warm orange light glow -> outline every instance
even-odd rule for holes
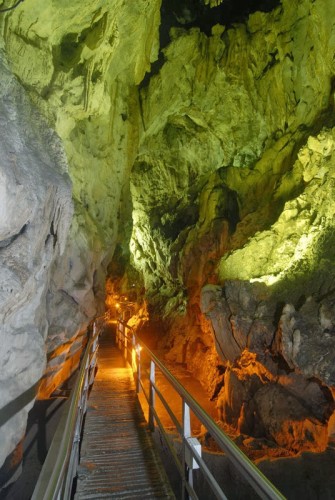
[[[133,372],[136,372],[137,371],[136,354],[136,348],[133,348],[132,351],[132,368]]]
[[[137,357],[139,360],[140,353],[142,349],[142,348],[139,344],[135,344],[137,345],[132,349],[132,368],[133,372],[136,372],[137,370]]]
[[[118,309],[120,308],[120,304],[118,303],[117,302],[115,306],[117,310]]]

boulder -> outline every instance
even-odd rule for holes
[[[335,301],[325,299],[318,303],[310,296],[301,307],[297,311],[292,304],[287,304],[284,308],[280,319],[278,331],[276,335],[276,345],[277,351],[281,352],[286,361],[291,368],[299,371],[309,378],[315,377],[326,385],[331,386],[335,386],[335,368],[334,364],[335,342]]]
[[[274,384],[268,384],[258,390],[254,398],[256,413],[264,429],[266,437],[273,440],[279,445],[295,452],[308,451],[314,451],[319,452],[324,451],[328,443],[327,423],[319,420],[311,415],[310,411],[302,405],[300,401],[282,387]]]

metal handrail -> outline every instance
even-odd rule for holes
[[[195,448],[189,444],[188,439],[191,435],[189,410],[191,410],[198,419],[204,425],[216,442],[222,449],[241,475],[262,499],[281,500],[286,499],[270,481],[224,432],[171,373],[157,357],[138,337],[133,328],[120,318],[117,323],[117,333],[116,344],[124,353],[125,359],[131,350],[128,346],[132,346],[135,350],[137,359],[136,373],[137,391],[141,386],[149,406],[149,427],[153,430],[155,420],[176,462],[176,455],[172,452],[169,440],[155,409],[155,396],[162,396],[155,383],[155,367],[157,367],[181,398],[183,403],[183,424],[177,427],[178,432],[182,428],[182,463],[176,463],[177,468],[182,475],[183,485],[183,498],[189,494],[192,498],[197,498],[193,485],[192,470],[184,472],[187,467],[185,461],[185,453],[186,447],[197,463],[217,498],[226,499],[225,495]],[[149,395],[146,394],[141,378],[141,360],[140,349],[146,354],[150,361],[150,386]],[[165,398],[160,398],[165,408],[167,403]],[[172,412],[170,407],[168,413]]]
[[[94,378],[98,345],[98,339],[100,331],[94,322],[93,333],[87,344],[82,360],[80,369],[70,397],[65,404],[63,412],[59,423],[33,493],[31,500],[66,500],[71,498],[71,492],[74,477],[76,476],[79,456],[79,445],[84,416],[86,412],[89,388],[93,383]]]

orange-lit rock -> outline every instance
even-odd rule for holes
[[[38,390],[37,399],[46,399],[65,381],[71,376],[78,367],[82,353],[86,343],[87,338],[84,331],[81,336],[80,334],[75,340],[62,344],[57,348],[53,350],[49,357],[46,371],[41,380]]]
[[[278,385],[268,384],[261,388],[257,392],[254,397],[256,414],[265,432],[266,437],[273,439],[277,444],[295,452],[308,451],[312,451],[319,452],[324,451],[328,443],[328,439],[327,422],[313,418],[309,409],[304,406],[300,400]]]
[[[333,404],[330,391],[326,392],[321,385],[312,381],[308,381],[301,375],[291,374],[285,375],[283,370],[279,369],[270,357],[259,360],[256,354],[244,351],[240,359],[227,367],[224,378],[224,386],[219,393],[218,402],[219,418],[234,429],[243,434],[247,434],[258,438],[263,437],[274,441],[277,445],[295,453],[299,451],[323,451],[327,445],[328,437],[327,422],[332,412]]]

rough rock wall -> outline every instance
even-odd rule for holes
[[[44,372],[46,364],[46,353],[45,344],[48,333],[48,298],[52,268],[64,252],[72,214],[71,183],[67,171],[67,164],[61,143],[56,133],[49,128],[43,118],[30,103],[23,89],[10,72],[1,52],[0,83],[0,228],[0,360],[1,367],[0,382],[0,466],[24,435],[28,411],[33,404],[39,381]],[[20,451],[16,457],[20,462]]]
[[[334,73],[333,52],[334,46],[333,23],[327,16],[334,8],[332,2],[315,5],[307,1],[288,3],[268,14],[258,12],[250,16],[246,25],[237,25],[228,30],[218,25],[213,28],[213,35],[209,37],[195,28],[189,30],[175,29],[171,43],[164,51],[166,61],[158,75],[151,78],[149,85],[141,91],[144,131],[141,137],[139,152],[131,176],[134,211],[134,230],[132,242],[135,265],[142,269],[150,293],[165,291],[172,298],[180,285],[184,286],[206,272],[197,269],[208,263],[208,254],[222,255],[227,248],[242,246],[257,230],[265,228],[277,218],[285,201],[303,186],[301,177],[294,178],[291,171],[298,149],[307,139],[311,131],[319,130],[333,110],[332,77]],[[227,233],[234,233],[239,220],[238,233],[229,239]],[[193,250],[201,260],[190,258]],[[203,264],[200,254],[205,254]]]
[[[131,174],[131,189],[133,204],[132,263],[142,274],[147,297],[167,319],[170,334],[166,343],[170,359],[185,363],[207,386],[213,397],[218,396],[221,417],[241,432],[265,436],[290,449],[324,449],[327,442],[327,424],[334,407],[331,389],[334,385],[332,361],[334,357],[334,242],[333,165],[335,6],[333,2],[284,1],[270,13],[253,13],[245,24],[237,24],[227,29],[219,24],[213,26],[211,37],[196,29],[173,29],[171,42],[164,51],[165,63],[140,94],[143,113],[143,126],[138,155]],[[200,369],[205,354],[207,369]],[[211,326],[201,317],[206,314]],[[265,404],[272,400],[271,411]],[[207,338],[212,330],[212,342]]]
[[[65,2],[33,0],[21,4],[13,11],[0,15],[1,31],[1,46],[5,52],[12,72],[19,80],[33,104],[46,119],[48,124],[60,137],[65,153],[72,185],[74,212],[67,242],[59,233],[57,214],[52,225],[49,215],[59,210],[50,190],[50,206],[45,207],[46,217],[41,223],[39,239],[33,242],[28,241],[34,235],[23,232],[28,247],[22,251],[22,259],[31,261],[31,268],[26,279],[34,283],[35,270],[32,263],[47,260],[48,265],[38,278],[41,282],[38,294],[32,292],[37,286],[32,287],[26,300],[27,314],[21,300],[16,306],[24,325],[37,321],[36,331],[40,331],[40,335],[26,332],[24,338],[28,348],[30,344],[33,351],[27,351],[25,360],[17,359],[11,369],[35,383],[43,375],[42,382],[39,386],[39,397],[48,397],[61,382],[76,368],[85,338],[85,330],[89,322],[104,306],[104,281],[107,266],[113,254],[118,237],[118,226],[124,210],[129,210],[129,173],[137,147],[140,116],[137,87],[156,55],[158,48],[158,27],[160,19],[160,0],[128,4],[120,0],[108,2],[102,0]],[[4,210],[13,218],[7,219],[9,239],[24,227],[25,222],[12,209],[13,199],[1,200]],[[8,443],[1,448],[0,461],[10,452],[24,433],[24,417],[21,413],[17,434],[6,433]],[[44,192],[50,174],[41,170],[38,165],[30,165],[30,174],[36,185],[36,192]],[[6,356],[13,358],[17,337],[7,336],[8,349]],[[49,254],[49,248],[57,237],[57,247],[62,240],[63,252]],[[44,224],[51,234],[47,250],[39,243],[46,238]],[[12,331],[13,327],[3,306],[5,316],[3,329]],[[9,245],[4,262],[12,262],[14,249]],[[20,392],[9,389],[7,400],[15,399]],[[70,211],[66,218],[61,217],[61,223],[69,225]],[[17,282],[15,275],[7,275],[7,281]],[[27,116],[28,111],[18,109],[15,113]],[[24,134],[28,124],[19,122],[18,129],[22,125]],[[36,155],[40,157],[39,147],[36,143]],[[34,319],[34,307],[40,313]],[[47,367],[45,368],[45,350],[47,354]],[[34,349],[34,337],[38,345]]]
[[[64,258],[56,264],[49,298],[50,324],[48,342],[49,364],[45,382],[41,388],[41,396],[47,396],[70,371],[63,364],[71,353],[78,357],[82,339],[81,335],[90,320],[103,305],[105,272],[114,250],[118,235],[118,226],[123,206],[129,204],[127,182],[138,142],[139,107],[136,86],[142,79],[157,51],[157,44],[160,1],[145,1],[130,8],[120,1],[108,2],[63,2],[61,6],[49,1],[35,0],[28,5],[22,5],[2,19],[3,43],[12,70],[22,82],[30,97],[62,139],[69,165],[69,172],[72,180],[75,215],[71,228],[71,235]],[[75,365],[78,359],[69,360],[70,366]]]

